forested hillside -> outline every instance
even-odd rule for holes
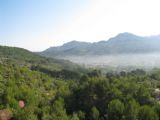
[[[8,62],[12,62],[12,63],[21,67],[26,67],[32,70],[39,71],[51,75],[49,76],[58,77],[63,77],[63,78],[67,76],[68,75],[64,73],[66,72],[72,74],[70,73],[72,73],[78,76],[80,76],[77,72],[84,73],[88,70],[84,68],[77,64],[75,64],[67,60],[64,60],[52,58],[48,58],[41,56],[37,54],[21,48],[11,47],[4,46],[0,46],[0,62],[2,63],[7,61]],[[70,78],[69,76],[67,77]],[[71,75],[70,76],[72,77]]]
[[[13,47],[1,46],[0,47],[0,55],[1,59],[11,59],[15,61],[19,64],[21,64],[21,63],[26,65],[27,63],[27,65],[38,64],[42,64],[49,67],[49,66],[53,68],[51,69],[62,69],[66,67],[69,69],[73,69],[77,67],[80,67],[75,64],[74,64],[69,61],[65,60],[61,60],[53,58],[52,59],[50,58],[46,58],[36,54],[36,53],[31,52],[22,48]]]
[[[100,70],[95,70],[91,71],[84,69],[72,69],[74,70],[60,69],[61,70],[50,69],[55,65],[51,58],[46,64],[45,62],[47,59],[31,53],[26,53],[21,49],[12,48],[8,48],[7,49],[2,47],[1,49],[8,52],[5,53],[1,51],[0,71],[0,119],[4,117],[9,120],[78,120],[160,120],[160,106],[159,102],[160,98],[160,70],[156,69],[147,72],[143,70],[139,69],[128,72],[110,72],[102,74]],[[63,64],[57,63],[64,67]],[[14,52],[14,54],[8,54]],[[12,49],[10,52],[7,51]],[[41,59],[43,61],[38,61]],[[16,49],[16,52],[13,50]],[[30,55],[34,55],[31,57]]]

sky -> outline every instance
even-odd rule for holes
[[[142,36],[148,36],[153,35],[160,34],[160,17],[159,13],[160,9],[160,0],[0,0],[0,45],[19,47],[27,49],[33,51],[41,51],[46,49],[52,46],[58,46],[73,40],[91,42],[96,42],[102,40],[107,40],[112,37],[120,33],[127,32]]]

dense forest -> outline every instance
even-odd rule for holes
[[[160,69],[154,69],[150,71],[145,71],[141,69],[132,70],[132,71],[111,72],[103,73],[99,70],[89,70],[81,67],[68,61],[46,58],[22,49],[16,48],[4,47],[0,47],[0,57],[1,55],[0,64],[0,119],[7,118],[4,120],[75,120],[160,120]]]

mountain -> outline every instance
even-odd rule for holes
[[[91,44],[92,43],[82,42],[76,41],[72,41],[67,43],[66,42],[63,46],[55,47],[51,47],[46,50],[43,52],[42,51],[42,55],[47,54],[47,56],[49,56],[56,55],[54,56],[63,55],[71,55],[79,53],[79,55],[85,53],[86,51],[85,52],[86,48],[88,48]]]
[[[73,41],[66,43],[65,44],[61,46],[48,48],[48,49],[40,53],[42,55],[51,57],[62,56],[71,56],[90,55],[97,55],[116,54],[121,54],[140,53],[145,53],[160,52],[160,37],[158,34],[157,36],[143,37],[139,36],[129,33],[125,32],[127,33],[121,33],[114,37],[109,39],[109,40],[100,41],[100,42],[91,43],[85,42]]]

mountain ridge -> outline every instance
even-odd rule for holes
[[[103,40],[98,42],[91,43],[87,42],[83,42],[77,41],[76,40],[66,43],[61,46],[55,47],[50,47],[50,48],[46,50],[41,52],[40,54],[49,57],[64,56],[68,56],[91,55],[98,55],[115,54],[119,54],[138,53],[145,53],[160,52],[160,35],[145,37],[140,36],[132,34],[133,33],[124,32],[126,33],[121,33],[107,40]]]

